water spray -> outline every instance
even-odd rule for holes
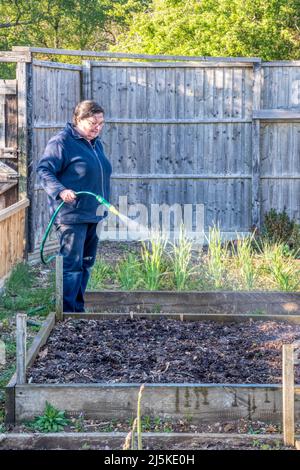
[[[126,216],[122,214],[110,203],[104,198],[100,195],[87,191],[78,191],[80,192],[75,192],[76,196],[84,195],[88,195],[96,198],[99,203],[104,205],[111,213],[118,217],[132,230],[136,230],[140,231],[141,226],[136,222],[132,220]],[[55,258],[56,255],[53,255],[45,259],[44,254],[44,246],[50,231],[58,213],[66,202],[62,201],[53,214],[50,220],[42,240],[40,247],[40,257],[43,264],[48,264],[51,260]],[[148,233],[148,230],[143,227],[144,233]]]
[[[53,214],[48,225],[42,240],[40,248],[40,256],[42,263],[47,264],[53,259],[54,259],[56,255],[53,255],[46,259],[45,260],[44,253],[44,246],[50,231],[58,213],[66,202],[62,201]],[[98,202],[103,205],[112,213],[117,216],[121,215],[117,209],[105,199],[100,195],[87,191],[78,191],[80,192],[75,192],[76,196],[87,195],[95,197]]]

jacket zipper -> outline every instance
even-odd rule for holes
[[[96,151],[92,145],[90,141],[88,141],[95,155],[97,160],[98,160],[101,171],[101,175],[102,187],[103,194],[100,195],[105,198],[104,181],[103,169],[102,164],[98,155]]]

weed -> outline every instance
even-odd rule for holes
[[[57,409],[46,401],[45,409],[43,415],[36,417],[32,424],[35,429],[41,432],[58,432],[64,429],[71,421],[65,417],[65,411],[61,411]]]
[[[271,444],[267,444],[257,439],[255,439],[254,441],[253,439],[252,445],[260,450],[279,450],[281,446],[281,445],[280,441],[276,441],[275,444],[275,446]]]
[[[84,430],[84,417],[83,413],[80,413],[78,417],[74,419],[74,427],[76,432],[83,432]]]
[[[90,450],[91,448],[91,447],[88,443],[84,443],[83,445],[82,443],[81,450]]]
[[[154,304],[152,308],[151,309],[151,313],[158,314],[162,312],[162,306],[159,304]]]

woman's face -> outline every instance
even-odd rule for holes
[[[103,113],[97,113],[90,117],[79,120],[76,127],[77,127],[80,132],[87,140],[91,140],[99,136],[104,124],[104,117]]]

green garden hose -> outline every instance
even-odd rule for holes
[[[62,201],[53,214],[48,225],[42,240],[40,247],[40,256],[42,263],[46,264],[50,262],[51,260],[55,258],[56,255],[53,255],[46,259],[44,257],[44,246],[46,241],[55,219],[58,213],[62,207],[65,203],[66,202]],[[100,195],[98,195],[92,192],[86,191],[85,191],[74,192],[77,196],[82,195],[87,195],[95,197],[96,199],[99,203],[104,205],[109,211],[118,216],[120,214],[119,213],[115,207],[107,201]]]

